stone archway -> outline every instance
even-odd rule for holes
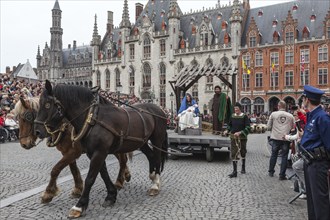
[[[296,104],[295,99],[290,96],[286,96],[288,97],[284,98],[284,100],[286,104],[286,111],[290,111],[293,105],[294,107]]]
[[[278,104],[280,100],[278,99],[280,98],[278,98],[274,96],[275,97],[271,97],[268,101],[269,107],[269,112],[277,111],[278,109]]]

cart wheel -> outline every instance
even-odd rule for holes
[[[214,148],[210,147],[207,147],[206,150],[206,159],[208,162],[212,162],[214,157]]]

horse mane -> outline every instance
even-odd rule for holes
[[[29,98],[25,98],[24,101],[28,103],[31,109],[36,110],[34,111],[38,111],[39,109],[39,97],[27,97]],[[20,99],[16,104],[14,110],[15,117],[16,116],[21,114],[26,110],[25,108],[21,102]]]
[[[53,93],[56,98],[60,100],[61,103],[65,106],[70,108],[71,107],[77,108],[80,104],[85,102],[90,103],[94,98],[94,93],[88,88],[80,86],[67,85],[63,84],[57,84],[53,89]],[[106,104],[111,102],[108,101],[104,98],[100,96],[100,103],[102,104]]]

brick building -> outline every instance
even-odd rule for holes
[[[242,37],[241,53],[240,57],[238,82],[239,82],[238,100],[243,104],[246,112],[254,113],[272,111],[277,108],[277,104],[279,100],[284,100],[290,106],[295,105],[303,90],[303,85],[308,84],[319,88],[325,91],[328,96],[330,95],[330,81],[329,77],[330,65],[329,59],[330,39],[330,1],[302,1],[297,1],[268,6],[267,7],[251,9],[249,13]]]

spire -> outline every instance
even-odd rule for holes
[[[56,0],[54,5],[53,10],[61,10],[59,4],[58,0]]]
[[[48,43],[46,42],[45,44],[45,48],[48,48]]]
[[[181,14],[181,11],[177,3],[177,0],[170,0],[169,7],[169,11],[168,16],[169,20],[171,18],[180,18]]]
[[[124,0],[124,5],[122,17],[122,20],[120,24],[120,28],[130,28],[131,26],[130,20],[129,17],[128,4],[127,0]]]
[[[95,19],[93,33],[93,38],[98,36],[98,32],[97,21],[97,16],[95,13]]]
[[[238,0],[234,0],[233,3],[232,7],[232,11],[230,19],[231,22],[242,22],[242,18],[240,10],[240,4]]]
[[[37,60],[41,59],[40,50],[40,45],[38,45],[37,56],[36,55]]]

